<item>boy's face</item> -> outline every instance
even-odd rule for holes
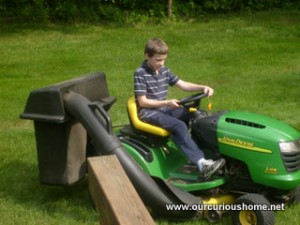
[[[167,54],[155,54],[151,57],[148,56],[148,54],[146,54],[146,58],[148,66],[149,66],[155,71],[159,71],[164,65],[165,61],[167,57]]]

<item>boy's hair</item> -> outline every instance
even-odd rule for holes
[[[165,42],[161,39],[157,38],[149,39],[145,46],[144,53],[145,54],[146,54],[150,57],[151,57],[155,54],[159,54],[163,55],[168,54],[168,47]]]

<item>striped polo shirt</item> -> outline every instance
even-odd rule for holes
[[[144,61],[141,66],[140,68],[136,69],[136,70],[134,74],[134,92],[135,96],[142,95],[146,95],[147,99],[164,100],[167,98],[168,86],[172,86],[176,84],[179,79],[178,77],[171,72],[168,68],[164,66],[159,70],[158,74],[151,68],[148,65],[146,61]]]

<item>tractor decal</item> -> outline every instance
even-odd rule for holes
[[[277,174],[278,172],[277,168],[270,167],[266,167],[264,173],[271,174]]]
[[[221,143],[236,147],[237,147],[253,151],[255,151],[270,154],[273,152],[270,150],[257,147],[255,147],[254,143],[249,142],[238,139],[234,139],[230,138],[224,136],[223,138],[218,138],[218,141]]]

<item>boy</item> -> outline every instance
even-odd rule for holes
[[[213,95],[214,90],[208,86],[187,82],[180,79],[175,75],[166,67],[164,65],[168,52],[168,47],[162,39],[154,38],[149,40],[145,46],[144,55],[145,53],[145,59],[140,68],[136,69],[134,76],[134,92],[138,107],[139,118],[143,121],[163,128],[167,130],[171,133],[171,137],[185,154],[189,160],[197,165],[199,169],[201,178],[205,180],[209,179],[217,170],[224,166],[225,162],[224,158],[216,161],[210,160],[206,160],[203,153],[192,139],[189,134],[188,130],[189,112],[184,108],[179,105],[179,100],[175,99],[167,99],[168,86],[176,86],[180,89],[186,91],[204,91],[209,97]]]

